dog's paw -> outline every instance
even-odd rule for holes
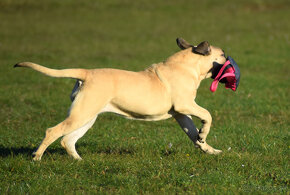
[[[72,156],[75,160],[79,161],[82,161],[83,159],[78,155],[74,155]]]
[[[210,146],[206,148],[203,150],[203,151],[208,154],[218,155],[219,154],[223,151],[221,150],[215,149]]]
[[[222,153],[222,150],[214,149],[213,147],[213,150],[211,154],[217,155],[218,154]]]
[[[42,156],[37,154],[36,153],[35,151],[32,155],[33,155],[33,161],[40,161]]]
[[[221,150],[215,149],[209,145],[205,142],[203,142],[198,141],[196,142],[196,146],[197,146],[204,152],[208,154],[212,154],[216,155],[221,153],[223,151]]]

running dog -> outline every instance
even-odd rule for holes
[[[213,148],[207,144],[206,140],[212,122],[212,118],[209,112],[195,103],[197,90],[202,80],[211,77],[215,74],[217,64],[224,64],[226,60],[223,50],[217,47],[211,46],[206,40],[195,47],[179,37],[176,44],[182,49],[168,58],[164,61],[153,65],[141,72],[134,72],[122,70],[105,68],[106,69],[64,69],[60,70],[52,69],[30,62],[20,62],[13,67],[28,67],[52,77],[61,77],[78,79],[71,96],[72,104],[68,116],[64,121],[53,127],[47,129],[45,137],[37,150],[34,154],[34,160],[40,160],[44,152],[49,145],[62,136],[61,144],[72,157],[76,159],[81,159],[75,148],[75,143],[91,128],[99,114],[107,112],[112,112],[130,119],[134,119],[150,121],[163,120],[174,116],[178,121],[182,128],[186,131],[188,126],[182,121],[188,121],[188,116],[195,116],[202,120],[203,126],[198,133],[198,138],[194,140],[195,145],[205,152],[211,154],[217,154],[222,151]]]

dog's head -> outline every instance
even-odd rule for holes
[[[226,61],[225,53],[222,49],[212,46],[206,41],[202,42],[196,46],[189,44],[188,42],[181,38],[177,38],[176,41],[177,41],[177,45],[183,50],[188,49],[190,48],[192,53],[198,61],[199,62],[197,62],[200,68],[200,74],[205,76],[203,77],[205,78],[211,78],[209,77],[215,78],[222,66]]]
[[[226,58],[224,51],[222,49],[212,46],[211,47],[207,41],[202,42],[198,46],[194,46],[190,44],[181,38],[177,38],[177,45],[183,50],[188,49],[187,53],[195,59],[198,59],[194,61],[195,65],[199,67],[200,79],[212,77],[214,80],[210,88],[213,93],[217,88],[218,82],[225,83],[225,87],[236,91],[239,84],[240,76],[240,70],[236,62],[229,56]]]

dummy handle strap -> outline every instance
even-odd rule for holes
[[[224,70],[226,67],[227,66],[231,63],[229,62],[231,61],[227,60],[220,70],[218,74],[215,78],[210,87],[210,89],[212,92],[216,91],[216,90],[218,86],[219,81],[224,78],[227,77],[231,76],[235,76],[234,73],[225,73],[223,76],[222,74]]]

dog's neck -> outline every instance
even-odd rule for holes
[[[205,64],[203,64],[202,59],[205,57],[198,54],[193,53],[191,49],[189,48],[176,53],[171,56],[164,61],[164,65],[176,70],[173,71],[179,70],[184,71],[188,73],[192,73],[192,76],[199,80],[200,81],[204,79],[209,78],[212,76],[211,69],[207,70],[208,69],[204,69]]]
[[[189,82],[194,84],[196,89],[198,88],[202,80],[211,76],[211,75],[210,71],[202,72],[200,67],[202,66],[201,58],[202,57],[197,54],[192,53],[191,50],[183,50],[174,54],[168,58],[163,62],[156,64],[151,65],[150,67],[145,70],[146,72],[151,73],[152,73],[157,76],[160,81],[170,90],[170,86],[172,85],[167,82],[173,78],[179,79],[183,75],[190,75],[185,77],[188,78],[185,82]],[[176,77],[178,76],[176,75],[181,75],[181,76]],[[193,55],[197,55],[198,56],[193,56]]]

